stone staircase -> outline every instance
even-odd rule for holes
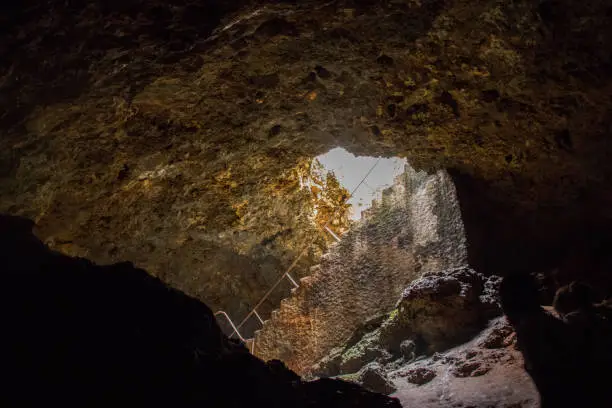
[[[408,166],[405,172],[396,179],[394,185],[383,192],[381,199],[375,201],[360,222],[344,235],[340,242],[332,246],[322,258],[320,264],[311,268],[311,274],[300,280],[299,287],[293,289],[290,297],[282,300],[279,308],[273,312],[254,335],[254,354],[265,360],[280,359],[296,372],[307,375],[311,366],[350,336],[359,325],[373,316],[388,312],[393,309],[403,290],[410,282],[425,272],[458,267],[467,264],[466,241],[455,189],[449,176],[443,170],[431,175],[415,171]]]

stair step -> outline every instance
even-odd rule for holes
[[[309,276],[305,276],[307,277],[300,278],[300,286],[303,285],[307,284],[313,279]]]

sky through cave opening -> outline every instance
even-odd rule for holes
[[[362,213],[372,206],[372,200],[379,199],[383,190],[391,186],[395,178],[404,172],[407,160],[399,157],[385,158],[366,156],[356,156],[341,147],[337,147],[315,158],[322,166],[324,170],[333,172],[343,188],[353,193],[347,201],[351,206],[350,217],[353,221],[361,219]]]

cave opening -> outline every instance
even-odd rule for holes
[[[461,269],[467,266],[467,244],[458,198],[451,176],[445,170],[429,171],[413,168],[404,157],[357,156],[342,147],[336,147],[314,158],[307,168],[309,178],[300,178],[300,186],[312,192],[314,219],[318,232],[327,238],[324,252],[311,268],[309,274],[293,279],[291,268],[280,278],[293,283],[292,292],[278,301],[279,306],[263,319],[253,312],[254,317],[260,320],[261,325],[253,331],[252,341],[247,341],[253,353],[262,359],[278,359],[303,375],[328,376],[338,375],[337,371],[311,371],[313,367],[337,346],[360,330],[363,324],[376,316],[384,319],[391,315],[404,288],[421,276],[442,271]]]
[[[319,162],[325,170],[332,173],[337,178],[341,185],[351,193],[347,201],[351,205],[350,220],[359,220],[364,212],[372,206],[372,201],[381,195],[383,189],[390,186],[396,177],[404,172],[404,167],[407,163],[406,159],[398,157],[388,157],[358,156],[353,154],[341,147],[336,147],[314,159]]]
[[[291,258],[283,266],[275,264],[272,278],[260,283],[262,291],[258,302],[253,299],[246,303],[248,310],[243,307],[241,314],[231,310],[219,310],[219,321],[225,332],[245,340],[253,336],[280,306],[281,301],[288,298],[300,285],[300,280],[311,275],[326,254],[341,241],[343,236],[353,228],[362,225],[364,217],[368,217],[374,206],[381,205],[385,192],[390,190],[410,168],[405,158],[376,155],[369,156],[353,154],[343,147],[334,147],[320,155],[304,160],[281,177],[282,185],[288,184],[295,187],[288,196],[300,197],[296,201],[297,205],[291,205],[294,210],[301,206],[300,211],[294,215],[304,221],[292,221],[294,230],[289,234],[306,237],[298,245]],[[285,238],[282,233],[276,233],[266,240],[266,245],[273,245]],[[287,209],[281,205],[272,208],[280,214]],[[276,227],[271,224],[268,228],[272,230]]]

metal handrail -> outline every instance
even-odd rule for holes
[[[325,226],[324,229],[333,237],[336,242],[340,242],[340,238],[327,226]]]
[[[227,319],[234,331],[232,334],[232,336],[235,332],[243,343],[248,343],[248,340],[251,340],[251,346],[250,353],[254,355],[255,342],[255,338],[254,337],[250,339],[244,339],[240,334],[229,316],[226,312],[222,311],[218,311],[214,314],[215,316],[219,315],[223,315]],[[263,322],[259,316],[260,315],[257,315],[260,320],[263,325]]]
[[[290,281],[294,284],[296,288],[300,286],[294,280],[289,274],[289,273],[295,266],[308,247],[306,247],[295,260],[285,273],[278,279],[275,283],[266,293],[261,299],[252,309],[247,315],[239,324],[236,328],[241,328],[256,311],[256,310],[267,298],[272,292],[280,283],[284,277],[288,277]],[[232,337],[233,333],[228,337]]]
[[[287,277],[296,288],[300,287],[295,280],[289,274],[297,264],[301,258],[316,239],[314,237],[313,240],[307,244],[286,271],[264,295],[260,300],[237,326],[234,326],[228,316],[223,312],[232,325],[234,331],[229,337],[231,338],[235,333],[243,340],[238,331],[252,315],[256,315],[263,325],[263,321],[256,310],[267,298],[278,285],[279,285],[283,278]],[[343,203],[344,204],[351,198],[356,191],[366,180],[380,161],[380,157],[374,164],[355,188],[350,193]],[[330,233],[337,242],[341,239],[328,227],[330,223],[342,206],[339,206],[327,220],[322,228]]]
[[[214,314],[215,316],[219,315],[223,315],[227,320],[235,332],[232,332],[232,336],[234,333],[237,334],[240,340],[246,343],[246,339],[243,338],[229,316],[225,311],[218,311]]]
[[[254,312],[255,315],[262,325],[264,324],[264,321],[256,310]]]

